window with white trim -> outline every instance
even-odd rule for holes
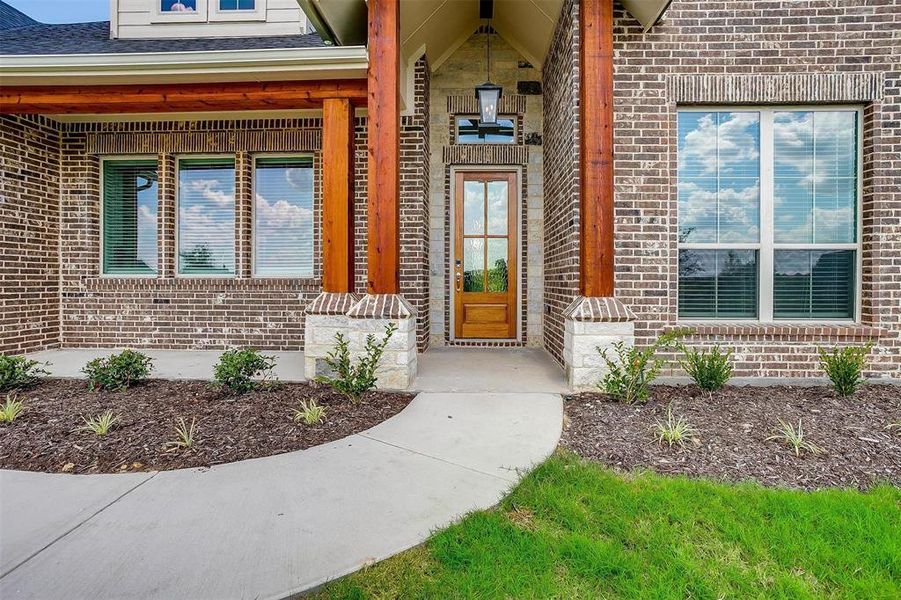
[[[313,163],[310,157],[260,157],[255,159],[254,186],[254,217],[253,222],[254,276],[313,277]]]
[[[235,164],[233,158],[192,158],[178,160],[178,264],[177,271],[178,275],[201,276],[235,276]]]
[[[680,319],[785,320],[854,320],[857,312],[860,250],[859,229],[859,110],[820,107],[719,110],[680,110],[678,114],[678,173],[679,315]]]

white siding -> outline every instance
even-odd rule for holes
[[[111,0],[111,36],[125,39],[150,38],[247,37],[299,34],[311,31],[311,27],[299,7],[297,0],[256,0],[265,6],[265,19],[260,15],[247,20],[216,21],[212,5],[219,0],[196,0],[209,3],[206,21],[198,21],[196,15],[191,15],[188,22],[180,22],[176,15],[165,15],[164,19],[160,19],[157,8],[158,0]]]

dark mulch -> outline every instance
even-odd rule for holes
[[[413,398],[405,393],[373,392],[366,395],[362,403],[355,405],[326,386],[304,383],[281,383],[271,388],[237,396],[228,396],[212,389],[208,382],[152,380],[120,392],[89,392],[84,380],[49,380],[17,394],[27,408],[13,424],[0,425],[0,468],[50,472],[101,473],[201,467],[304,449],[338,439],[369,428],[400,412]],[[82,416],[94,416],[111,409],[122,419],[105,437],[76,429],[83,425]],[[326,408],[324,421],[312,426],[292,422],[293,412],[302,400],[315,399]],[[196,417],[195,445],[190,450],[167,451],[166,443],[176,439],[175,424],[180,416],[189,423]]]
[[[567,397],[565,408],[568,421],[561,444],[586,458],[594,459],[621,470],[648,468],[663,474],[679,474],[733,481],[754,480],[763,484],[808,489],[832,486],[866,488],[882,481],[901,486],[901,429],[885,429],[888,424],[901,422],[901,386],[873,385],[862,388],[852,399],[840,399],[831,389],[823,387],[727,387],[710,397],[695,386],[655,386],[647,405],[628,405],[610,401],[605,395],[589,393]],[[658,443],[652,430],[656,421],[664,421],[670,403],[675,417],[682,416],[699,432],[697,444],[689,443],[683,448]],[[789,447],[770,439],[779,418],[796,425],[800,418],[807,438],[826,452],[818,455],[803,452],[798,458]]]

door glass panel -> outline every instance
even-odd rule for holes
[[[483,235],[485,232],[485,209],[484,184],[479,181],[464,181],[464,235]]]
[[[508,181],[492,181],[487,183],[488,221],[488,235],[506,235],[508,223]]]
[[[508,288],[508,240],[504,238],[489,238],[487,250],[488,274],[488,292],[506,292]]]
[[[463,239],[464,255],[463,291],[468,292],[482,292],[484,289],[485,253],[484,238],[467,238]]]

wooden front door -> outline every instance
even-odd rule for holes
[[[517,303],[517,256],[518,248],[516,175],[512,172],[456,172],[455,181],[455,208],[453,274],[455,339],[511,339],[516,337]]]

